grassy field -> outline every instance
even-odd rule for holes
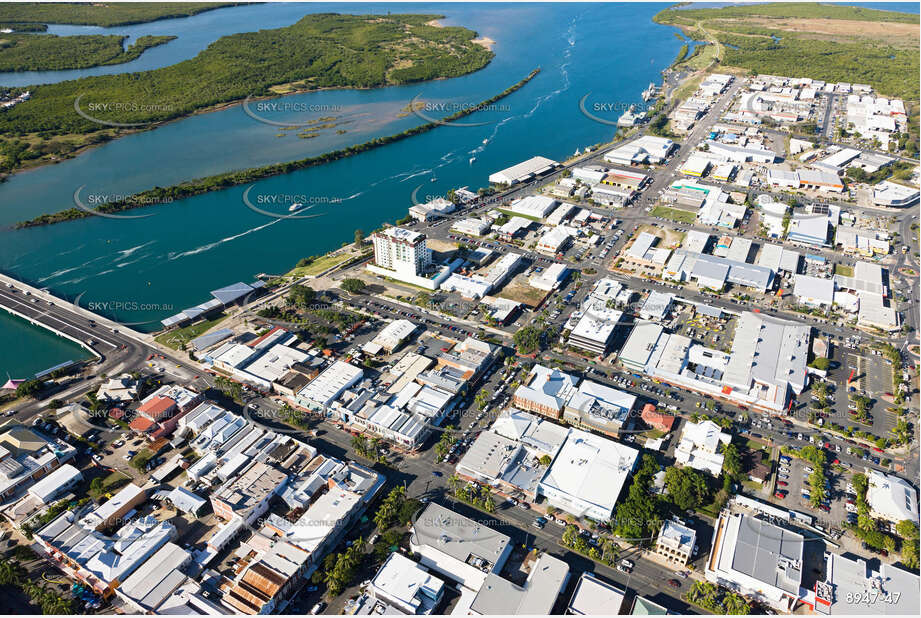
[[[652,216],[665,218],[682,223],[691,224],[696,220],[696,213],[664,206],[656,206],[650,213]]]
[[[155,337],[155,341],[161,344],[180,351],[186,343],[199,336],[226,319],[227,315],[222,314],[215,318],[197,323],[181,328],[169,331]]]
[[[834,270],[836,275],[839,275],[847,277],[852,277],[854,273],[853,267],[843,264],[835,264]]]
[[[353,251],[344,251],[335,255],[329,254],[323,255],[306,266],[296,267],[284,275],[287,277],[298,278],[306,276],[313,276],[318,275],[328,269],[345,262],[355,257],[360,254]]]
[[[676,68],[680,69],[702,70],[708,67],[718,58],[719,46],[713,43],[705,45],[700,45],[695,48],[695,53],[683,62]]]
[[[537,222],[542,222],[543,220],[541,218],[523,214],[500,208],[497,208],[498,211],[507,215],[510,217],[515,217],[515,216]]]
[[[95,499],[98,499],[106,494],[114,491],[125,485],[131,480],[130,477],[119,471],[114,471],[102,478],[102,489],[99,493],[88,489],[88,493]]]
[[[502,290],[497,296],[521,303],[530,307],[536,307],[541,303],[549,292],[531,287],[523,274],[517,274]]]
[[[687,98],[696,91],[705,76],[704,74],[700,74],[686,80],[672,92],[672,101],[677,103]]]

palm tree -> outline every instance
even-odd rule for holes
[[[364,455],[367,450],[367,446],[366,442],[365,437],[358,435],[352,437],[351,443],[351,447],[359,454]]]
[[[457,495],[459,486],[460,486],[461,480],[456,474],[452,474],[448,479],[448,483],[452,490],[455,495]]]

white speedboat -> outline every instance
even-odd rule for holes
[[[294,212],[302,208],[304,204],[299,202],[294,204],[289,208],[289,212]]]

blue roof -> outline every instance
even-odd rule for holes
[[[223,328],[213,332],[205,334],[193,339],[190,343],[195,349],[199,351],[209,347],[232,336],[233,333],[231,329],[227,328]]]
[[[241,282],[237,282],[228,286],[212,291],[211,295],[226,305],[244,297],[255,289],[251,286]]]

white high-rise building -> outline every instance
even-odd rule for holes
[[[373,240],[375,259],[375,264],[380,267],[394,272],[403,277],[411,277],[422,276],[431,263],[431,255],[426,246],[426,238],[424,234],[410,230],[396,227],[390,227],[373,235]]]

